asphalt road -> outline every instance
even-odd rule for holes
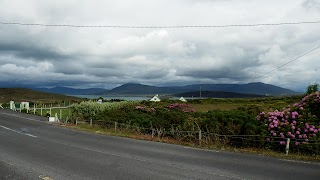
[[[44,179],[48,180],[52,179],[57,180],[73,179],[77,180],[86,179],[162,179],[240,179],[292,179],[320,180],[320,164],[307,162],[291,161],[270,157],[248,154],[203,150],[181,146],[154,142],[87,133],[60,127],[47,123],[45,118],[13,112],[9,110],[0,110],[0,179]]]

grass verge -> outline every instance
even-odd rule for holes
[[[153,137],[148,134],[143,134],[136,132],[125,130],[118,130],[116,131],[112,128],[109,129],[94,125],[90,126],[85,124],[75,126],[73,125],[62,125],[60,126],[78,130],[92,133],[108,135],[117,136],[135,139],[152,141],[172,144],[181,145],[197,148],[211,150],[225,151],[243,153],[256,154],[266,156],[274,157],[282,159],[292,160],[307,161],[318,163],[320,162],[320,155],[309,156],[297,153],[290,153],[286,156],[284,152],[283,153],[274,151],[268,149],[252,148],[237,148],[220,144],[200,145],[190,142],[182,141],[168,137],[164,137],[160,138],[155,136]]]

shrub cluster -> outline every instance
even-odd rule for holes
[[[266,112],[262,112],[258,115],[257,119],[260,123],[260,131],[261,135],[268,136],[267,141],[275,142],[279,142],[280,145],[285,145],[285,139],[289,138],[293,141],[296,146],[307,144],[311,142],[320,142],[320,123],[319,119],[320,115],[320,102],[319,91],[311,94],[304,97],[300,102],[296,103],[292,107],[288,106],[281,111]]]

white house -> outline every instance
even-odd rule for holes
[[[183,97],[182,96],[179,100],[183,102],[187,102],[187,100]]]
[[[157,96],[159,95],[155,95],[151,100],[150,98],[150,101],[155,102],[160,102],[161,101],[159,97]]]

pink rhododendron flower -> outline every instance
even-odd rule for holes
[[[303,134],[303,138],[305,138],[306,140],[307,136],[306,134],[305,134]]]

